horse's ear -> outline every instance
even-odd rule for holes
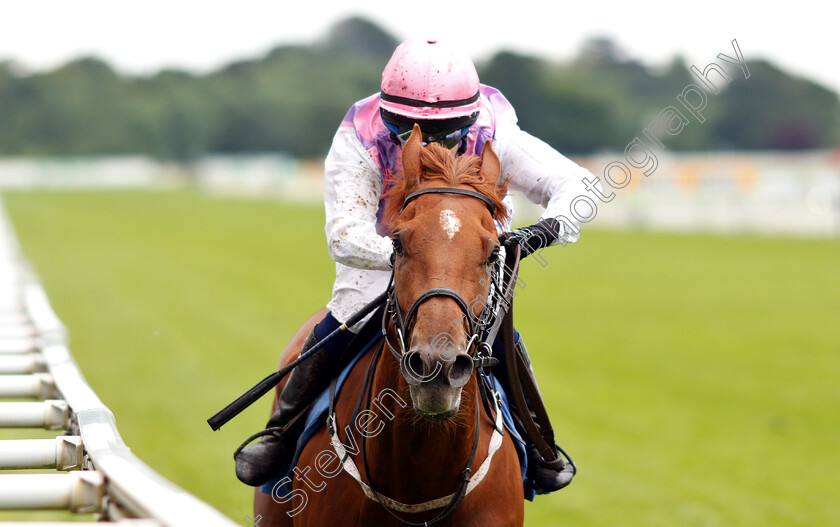
[[[488,139],[485,143],[481,156],[481,161],[480,176],[484,181],[495,184],[498,182],[501,170],[499,158],[492,147],[491,141]]]
[[[421,156],[422,150],[422,133],[418,124],[415,123],[411,134],[402,151],[402,167],[406,183],[410,187],[416,184],[419,179],[422,172]]]

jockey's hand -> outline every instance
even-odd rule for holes
[[[510,231],[503,233],[500,237],[500,241],[507,249],[517,244],[521,246],[521,257],[522,259],[535,252],[552,244],[558,239],[561,228],[560,223],[554,218],[540,219],[535,225]]]

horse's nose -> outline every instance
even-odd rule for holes
[[[409,350],[402,356],[401,363],[402,374],[406,381],[411,386],[415,386],[433,380],[440,372],[442,368],[440,363],[431,359],[428,354],[415,350]]]
[[[436,380],[455,388],[463,387],[468,382],[473,370],[473,360],[467,353],[459,353],[450,359],[436,360],[428,353],[415,350],[410,350],[402,357],[401,364],[403,376],[410,387]]]
[[[453,387],[462,387],[468,382],[472,373],[474,367],[472,357],[465,353],[458,353],[452,361],[448,362],[445,368],[446,376],[449,385]]]

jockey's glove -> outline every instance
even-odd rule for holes
[[[553,244],[559,237],[561,230],[561,224],[554,218],[548,218],[540,219],[537,223],[531,226],[513,230],[503,233],[500,237],[500,241],[507,249],[512,247],[518,243],[521,247],[521,253],[520,257],[523,259],[529,255]]]

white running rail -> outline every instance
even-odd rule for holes
[[[230,527],[238,525],[219,512],[157,474],[132,453],[119,435],[113,415],[86,383],[67,347],[64,327],[51,308],[44,290],[20,254],[16,239],[0,202],[0,428],[35,428],[64,431],[53,439],[0,439],[0,510],[62,510],[84,513],[94,512],[100,521],[93,523],[72,522],[72,525],[112,525],[122,527],[180,527],[209,526]],[[46,526],[69,524],[57,522],[4,523],[4,525]],[[41,469],[54,469],[56,473],[25,473]]]

